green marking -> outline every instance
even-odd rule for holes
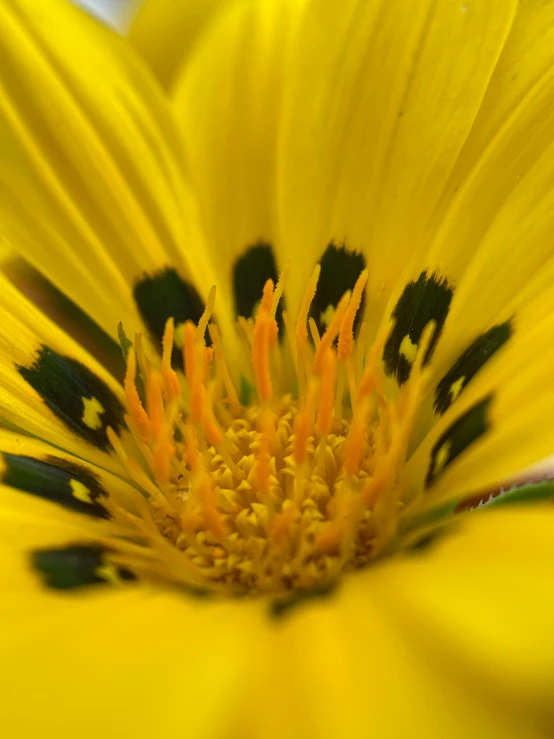
[[[46,585],[51,588],[61,590],[67,590],[76,589],[92,585],[113,584],[113,578],[102,576],[108,567],[105,557],[107,550],[95,545],[73,545],[63,548],[38,550],[31,553],[31,561],[33,566],[43,577]],[[134,580],[135,576],[127,570],[120,568],[109,568],[113,570],[119,580]]]
[[[130,350],[134,347],[132,343],[125,333],[122,322],[119,322],[118,327],[118,336],[123,358],[126,362]],[[140,368],[137,361],[135,380],[136,389],[144,406],[146,402],[146,397],[144,384]]]
[[[109,517],[107,511],[101,504],[101,498],[107,494],[96,476],[80,465],[52,456],[40,460],[30,457],[3,453],[3,459],[5,466],[2,482],[19,490],[58,504],[75,511],[99,518]],[[89,493],[89,501],[75,497],[75,483],[80,483]]]
[[[274,601],[270,605],[270,615],[274,618],[279,619],[288,615],[298,607],[311,601],[316,600],[323,599],[331,595],[337,589],[337,584],[335,580],[333,582],[310,589],[300,590],[294,592],[288,597]]]
[[[41,397],[46,405],[69,429],[100,449],[107,450],[111,447],[106,434],[106,427],[111,426],[116,432],[124,427],[124,407],[109,387],[89,368],[74,358],[62,355],[46,345],[41,345],[32,364],[28,366],[16,365],[17,370],[23,378]],[[83,400],[95,398],[104,410],[99,415],[99,426],[91,429],[83,419]]]
[[[500,506],[504,506],[534,503],[542,501],[548,501],[554,499],[554,480],[549,480],[536,483],[532,483],[516,487],[503,492],[482,505],[475,508],[472,510],[486,510]]]
[[[254,388],[244,375],[241,375],[240,381],[239,396],[239,400],[242,406],[248,406],[250,403],[254,392]]]

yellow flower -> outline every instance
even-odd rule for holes
[[[2,628],[0,732],[9,738],[50,737],[548,737],[554,732],[553,530],[552,485],[530,485],[493,496],[554,450],[554,314],[551,288],[554,275],[554,3],[504,0],[275,0],[146,4],[130,38],[153,68],[149,70],[132,46],[63,0],[0,0],[0,232],[7,251],[0,289],[0,616]]]

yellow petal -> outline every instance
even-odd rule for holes
[[[259,643],[260,625],[253,608],[232,603],[210,605],[189,599],[179,592],[164,592],[138,587],[116,592],[64,596],[33,592],[21,599],[19,612],[8,619],[4,618],[0,649],[3,667],[0,685],[3,697],[0,725],[3,735],[22,738],[41,735],[63,738],[131,735],[139,739],[160,736],[177,739],[185,734],[196,737],[231,736],[236,713],[247,698],[245,687]]]
[[[273,677],[280,680],[279,708],[264,723],[259,736],[323,737],[354,736],[454,738],[475,737],[547,737],[554,718],[551,699],[554,682],[554,666],[551,622],[554,614],[554,601],[550,584],[553,553],[554,512],[539,510],[475,517],[459,533],[410,560],[392,562],[346,578],[339,591],[284,615],[272,652]],[[260,702],[268,693],[268,685],[261,683]],[[263,705],[270,710],[274,692]]]
[[[369,272],[367,313],[371,320],[380,315],[394,283],[419,241],[476,116],[514,16],[514,3],[502,0],[487,2],[353,2],[341,3],[339,14],[335,1],[311,3],[296,39],[290,85],[287,91],[283,114],[281,204],[284,225],[283,241],[289,256],[303,251],[308,262],[316,261],[331,239],[365,255]],[[291,291],[300,297],[304,274],[296,285],[294,271],[291,277]]]
[[[165,88],[170,89],[181,68],[185,65],[196,46],[219,11],[234,0],[188,0],[184,2],[176,2],[172,0],[144,0],[140,5],[138,12],[132,23],[129,33],[129,39],[140,52]]]
[[[492,76],[481,108],[444,191],[426,236],[432,242],[423,258],[427,269],[439,271],[456,286],[449,318],[441,345],[437,350],[437,361],[441,361],[444,355],[468,344],[479,333],[496,320],[499,313],[530,280],[538,277],[552,255],[554,162],[552,93],[554,88],[554,6],[550,3],[522,2],[504,49]],[[419,258],[415,273],[423,267]]]
[[[2,114],[2,190],[0,201],[4,237],[112,336],[120,319],[131,333],[143,325],[133,298],[135,282],[171,264],[188,280],[201,274],[211,286],[196,223],[194,205],[186,180],[184,157],[179,136],[162,93],[126,42],[65,0],[43,3],[36,0],[2,0],[0,7],[0,33],[4,41],[0,55],[0,107]]]
[[[102,467],[118,472],[123,470],[119,460],[111,454],[105,427],[110,425],[124,429],[124,396],[122,388],[104,368],[73,340],[47,318],[1,275],[0,285],[0,416],[4,425],[15,427]]]
[[[237,313],[249,317],[259,299],[266,279],[275,278],[284,265],[277,250],[276,214],[277,138],[281,102],[285,80],[284,70],[288,46],[304,0],[268,0],[270,2],[230,3],[211,28],[175,83],[173,91],[175,106],[184,137],[191,175],[199,200],[204,229],[216,259],[219,289],[224,296],[229,296]]]

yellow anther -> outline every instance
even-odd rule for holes
[[[315,540],[314,547],[316,551],[333,552],[338,551],[344,534],[345,524],[343,520],[338,519],[330,521],[324,525],[321,532],[317,536]]]
[[[271,317],[275,318],[276,313],[279,302],[281,298],[286,285],[287,280],[289,275],[291,266],[289,261],[285,266],[279,277],[275,290],[273,299],[273,303],[271,311]]]
[[[313,317],[308,318],[308,324],[313,342],[316,349],[318,348],[321,340],[318,328],[316,323]]]
[[[347,474],[353,476],[358,473],[364,447],[366,430],[367,401],[361,403],[359,407],[357,408],[346,439],[344,447],[344,467]]]
[[[214,309],[216,293],[216,286],[214,285],[210,290],[204,311],[200,319],[196,330],[198,339],[204,341],[205,332]]]
[[[223,539],[228,533],[228,528],[216,504],[215,493],[211,478],[207,473],[203,472],[193,484],[192,493],[199,502],[204,515],[208,529],[212,532],[217,539]]]
[[[270,483],[269,479],[270,475],[271,442],[275,432],[274,424],[272,415],[270,410],[266,409],[261,412],[259,420],[259,428],[260,436],[259,447],[257,455],[257,482],[260,495],[260,500],[265,500],[269,496],[270,490]]]
[[[205,395],[204,400],[204,413],[202,421],[202,425],[205,437],[209,444],[216,447],[222,444],[223,440],[223,435],[218,425],[213,412],[212,405],[204,387],[202,389]]]
[[[161,374],[156,370],[151,370],[147,377],[146,388],[146,397],[147,411],[150,422],[150,427],[154,438],[157,439],[161,432],[164,422],[164,408],[162,394],[162,381]]]
[[[302,300],[296,324],[296,343],[297,347],[301,344],[306,344],[308,337],[308,332],[307,328],[309,311],[317,290],[317,286],[321,270],[321,266],[317,264],[313,272]]]
[[[185,432],[185,458],[191,472],[196,472],[199,464],[198,445],[194,432],[191,426],[187,425]]]
[[[173,436],[169,429],[165,427],[153,450],[152,469],[156,480],[161,484],[166,484],[170,482],[171,462],[172,458],[175,452],[175,447],[173,443]]]
[[[127,357],[127,364],[124,382],[124,387],[126,396],[128,413],[135,424],[144,442],[148,440],[150,433],[150,422],[147,414],[143,406],[135,385],[136,373],[136,355],[134,349],[131,348]]]
[[[214,323],[209,325],[209,332],[212,342],[214,350],[216,363],[216,370],[220,377],[227,392],[229,403],[232,409],[238,412],[240,405],[238,395],[229,373],[227,365],[225,360],[218,328]]]
[[[368,277],[368,270],[364,269],[360,274],[353,289],[352,296],[341,323],[338,344],[338,359],[343,362],[352,355],[354,343],[353,327],[356,315],[360,307],[364,291]]]
[[[204,353],[204,376],[207,376],[209,374],[211,363],[213,359],[214,355],[214,351],[213,347],[206,347]]]
[[[298,516],[298,511],[295,505],[292,505],[291,507],[276,515],[271,524],[269,530],[269,535],[272,541],[276,544],[282,543],[286,538],[289,533],[291,525],[292,525]]]
[[[342,297],[338,305],[332,320],[329,326],[322,337],[316,352],[314,360],[314,373],[320,376],[322,357],[327,348],[331,347],[339,332],[342,321],[348,307],[351,294],[348,290]]]
[[[432,342],[434,323],[425,328],[412,361],[411,376],[391,400],[387,397],[381,363],[387,332],[382,328],[367,358],[364,344],[354,346],[353,330],[368,279],[364,269],[351,292],[325,311],[327,322],[310,317],[321,267],[314,268],[296,323],[283,312],[298,378],[298,395],[291,381],[286,353],[278,343],[276,316],[289,269],[288,264],[276,285],[268,279],[254,317],[239,322],[250,346],[257,397],[251,397],[249,383],[241,381],[241,404],[225,361],[218,328],[211,320],[216,290],[211,290],[205,310],[197,326],[190,322],[179,323],[180,341],[173,318],[165,322],[161,360],[144,354],[140,340],[129,354],[125,379],[128,412],[126,418],[134,439],[124,430],[119,438],[111,428],[106,431],[136,493],[129,511],[110,494],[106,504],[116,526],[109,538],[120,557],[112,562],[133,569],[143,550],[148,553],[141,575],[161,574],[164,579],[232,594],[275,592],[332,581],[343,569],[367,564],[393,537],[404,505],[413,501],[413,490],[405,492],[402,472],[417,408],[427,388],[429,372],[423,369],[424,356]],[[176,345],[183,353],[185,380],[171,368]],[[143,406],[136,384],[137,362],[144,378],[146,399]],[[97,499],[84,487],[71,488],[79,500]],[[435,457],[435,470],[448,463],[446,446]],[[351,402],[342,406],[347,384]],[[212,348],[206,348],[205,330],[212,339]],[[96,422],[92,409],[87,417],[93,426]],[[327,326],[320,338],[317,326]],[[308,343],[311,330],[315,345]],[[118,553],[117,536],[123,541]]]
[[[176,372],[172,369],[171,360],[174,345],[175,335],[174,319],[171,316],[166,322],[162,342],[162,363],[161,372],[163,381],[165,397],[168,403],[180,396],[180,388],[178,378]]]
[[[335,398],[334,395],[337,365],[335,353],[332,348],[328,346],[321,356],[321,379],[320,394],[318,410],[316,421],[316,430],[321,436],[325,436],[330,433],[333,420],[334,402]]]
[[[294,439],[293,448],[293,456],[296,464],[300,466],[306,461],[308,453],[308,440],[312,433],[313,420],[315,407],[316,393],[315,383],[311,383],[308,390],[305,408],[297,413],[293,426]]]
[[[198,423],[202,420],[204,401],[203,385],[204,363],[204,357],[199,355],[199,348],[203,353],[203,344],[198,344],[196,329],[192,322],[186,321],[184,328],[184,342],[183,351],[186,377],[190,388],[190,410],[193,423]]]

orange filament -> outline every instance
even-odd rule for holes
[[[273,280],[267,280],[264,287],[262,299],[256,318],[252,338],[252,362],[259,399],[262,404],[271,400],[273,391],[269,363],[269,352],[274,343],[274,332],[276,328],[276,320],[272,317],[273,297]]]
[[[345,442],[344,463],[344,467],[347,475],[353,476],[358,473],[361,461],[366,432],[366,417],[367,409],[366,404],[362,404],[355,413],[354,418],[350,426],[349,432]]]
[[[306,344],[308,337],[307,327],[309,310],[315,296],[321,270],[319,263],[314,269],[302,300],[296,325],[296,342],[297,346]]]
[[[127,407],[130,417],[136,425],[141,435],[142,441],[147,442],[150,434],[150,421],[141,401],[135,384],[136,374],[136,355],[134,349],[131,349],[128,354],[126,371],[124,381],[124,387],[126,395]]]
[[[167,401],[170,402],[180,396],[180,387],[177,375],[171,366],[171,358],[173,349],[175,333],[174,322],[172,317],[167,320],[164,331],[162,342],[162,363],[161,372],[164,386],[164,390]]]
[[[353,328],[356,315],[360,307],[364,291],[368,277],[367,269],[361,272],[355,284],[350,302],[344,314],[340,327],[338,346],[338,359],[343,362],[352,355],[354,343],[354,335]]]
[[[316,429],[321,436],[325,436],[329,434],[332,426],[335,396],[334,398],[334,392],[336,376],[336,353],[328,346],[321,357],[321,381],[319,405],[316,421]]]
[[[320,341],[317,347],[315,356],[313,369],[315,374],[320,375],[321,369],[322,357],[327,348],[331,347],[339,332],[342,321],[348,307],[350,300],[350,292],[348,291],[340,300],[332,319],[328,327]]]
[[[255,319],[243,318],[238,322],[250,347],[257,399],[240,402],[233,368],[227,365],[218,328],[212,321],[216,290],[212,289],[198,326],[189,321],[182,325],[184,376],[172,369],[176,329],[172,318],[166,322],[159,361],[148,356],[138,336],[135,350],[128,353],[124,385],[130,430],[135,440],[108,430],[108,438],[138,492],[130,510],[110,499],[110,508],[118,527],[118,536],[134,547],[132,565],[136,568],[136,548],[148,550],[148,573],[154,567],[169,581],[210,588],[221,593],[285,592],[334,580],[343,569],[361,566],[379,554],[394,534],[403,500],[402,471],[417,411],[428,378],[422,364],[435,325],[430,324],[422,334],[408,381],[389,399],[380,362],[390,326],[382,327],[366,357],[356,345],[353,329],[367,283],[367,270],[361,273],[351,291],[342,296],[321,338],[314,319],[308,315],[317,290],[320,266],[314,268],[295,321],[284,313],[294,364],[278,342],[277,307],[285,287],[288,267],[276,284],[267,280]],[[136,387],[137,358],[144,378],[146,397],[144,407]],[[298,393],[292,385],[290,374],[298,378]],[[118,561],[126,561],[123,544]],[[205,347],[206,330],[213,346]],[[117,535],[109,541],[117,548]]]

